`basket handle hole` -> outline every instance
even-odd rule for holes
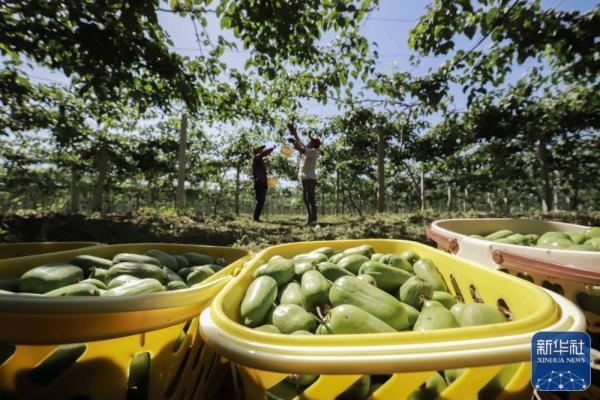
[[[198,341],[196,345],[197,348],[198,346],[198,350],[196,353],[194,360],[193,359],[192,369],[195,370],[199,362],[201,357],[206,357],[206,355],[205,355],[208,351],[205,344],[202,340],[200,336],[201,335],[197,335],[197,339]]]
[[[179,334],[177,338],[174,342],[172,348],[172,352],[175,353],[181,348],[181,346],[184,342],[188,334],[189,328],[190,330],[192,320],[188,320],[185,324],[182,330]]]
[[[483,303],[483,301],[476,287],[472,284],[468,286],[470,287],[469,288],[471,296],[476,303]]]
[[[544,280],[542,284],[543,287],[547,289],[555,292],[561,295],[564,295],[564,290],[560,284],[555,284],[547,280]]]
[[[450,273],[449,277],[452,284],[452,286],[455,292],[456,296],[455,296],[457,300],[464,303],[464,296],[463,296],[459,286],[454,275]]]
[[[85,344],[72,344],[59,346],[37,366],[31,370],[30,369],[29,375],[32,381],[41,385],[46,385],[50,383],[78,360],[88,348]]]
[[[512,312],[507,304],[504,299],[500,298],[497,303],[497,306],[500,312],[509,320],[513,320],[514,318]]]
[[[600,314],[600,308],[599,304],[600,296],[591,295],[585,292],[578,292],[575,298],[576,302],[582,310],[589,312],[594,312],[592,313]],[[600,322],[596,322],[595,326],[599,326]]]
[[[172,398],[181,380],[184,371],[187,366],[190,357],[191,351],[191,347],[187,347],[183,356],[180,362],[177,370],[172,380],[167,387],[165,394],[165,398]]]
[[[134,355],[130,362],[129,369],[129,377],[127,387],[127,394],[126,399],[131,400],[146,399],[149,395],[149,383],[150,379],[151,357],[150,352],[141,352]]]
[[[445,288],[448,289],[450,288],[450,285],[448,283],[448,279],[442,274],[440,274],[441,277],[444,283]],[[448,292],[450,292],[449,289]]]
[[[16,351],[16,346],[12,344],[8,344],[10,345],[0,345],[0,366],[2,366]]]
[[[524,280],[528,281],[532,283],[535,283],[533,277],[530,275],[526,273],[524,273],[518,272],[516,276]]]
[[[203,350],[203,361],[199,370],[198,375],[192,390],[192,399],[203,398],[216,398],[211,392],[217,390],[216,386],[208,388],[209,393],[206,393],[206,388],[200,392],[199,389],[204,387],[210,375],[223,368],[220,364],[219,357],[218,355],[213,353],[205,347]]]

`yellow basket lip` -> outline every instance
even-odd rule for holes
[[[510,335],[459,340],[439,341],[430,341],[418,343],[402,343],[366,346],[345,346],[334,341],[328,346],[292,344],[283,342],[276,345],[262,341],[249,340],[226,331],[218,326],[213,319],[211,309],[206,309],[200,316],[200,332],[206,341],[226,358],[241,365],[264,370],[287,373],[352,374],[385,374],[397,372],[411,372],[470,367],[528,361],[531,356],[531,339],[536,330]],[[581,311],[571,302],[558,294],[547,291],[563,312],[556,322],[545,327],[545,330],[558,331],[581,331],[585,329],[585,318]],[[257,332],[264,337],[273,336],[292,339],[289,335],[279,335]],[[334,338],[347,337],[359,338],[366,335],[335,335]]]
[[[75,251],[92,248],[100,246],[106,246],[106,244],[98,242],[87,242],[89,241],[78,242],[66,241],[68,242],[45,241],[41,241],[39,242],[26,242],[4,243],[0,243],[0,267],[8,263],[14,262],[16,260],[24,260],[26,261],[35,257],[43,256],[47,254],[51,254],[68,251]],[[16,250],[23,249],[28,249],[39,246],[40,247],[50,247],[47,249],[41,249],[30,254],[19,256],[13,256],[3,257],[2,252],[9,248],[16,248]],[[65,246],[70,247],[65,249],[53,249],[52,246]]]
[[[0,294],[0,313],[35,314],[73,314],[106,313],[141,311],[151,309],[166,309],[189,305],[205,301],[197,295],[202,292],[215,286],[219,286],[232,279],[232,274],[236,268],[242,267],[243,263],[252,257],[253,253],[247,250],[229,247],[171,243],[132,243],[101,246],[91,248],[84,248],[51,254],[52,261],[60,260],[61,255],[65,257],[64,261],[81,254],[98,254],[98,252],[122,252],[118,249],[133,248],[140,248],[142,252],[146,249],[158,247],[202,252],[231,251],[241,256],[207,279],[199,286],[182,290],[143,294],[120,297],[87,297],[83,296],[63,297],[48,297],[41,295],[24,295],[18,294],[4,295]],[[49,258],[44,255],[31,256],[26,262],[33,267],[36,263]]]
[[[106,245],[100,242],[88,241],[36,241],[32,242],[10,242],[0,243],[0,247],[15,247],[13,246],[22,247],[39,245],[43,246],[60,245],[78,245],[90,247],[102,245]]]
[[[10,295],[0,294],[0,312],[4,313],[33,314],[39,314],[43,310],[43,314],[70,314],[93,313],[106,313],[139,311],[151,309],[159,309],[172,308],[195,303],[195,298],[197,294],[211,287],[220,285],[232,279],[229,273],[233,272],[233,268],[228,267],[218,272],[225,272],[225,276],[205,282],[197,287],[171,291],[133,295],[121,297],[106,297],[96,296],[92,297],[74,296],[66,300],[60,297],[48,297],[41,295]]]
[[[236,279],[228,283],[225,287],[215,298],[211,307],[211,317],[216,325],[224,331],[236,336],[243,337],[250,342],[277,345],[286,344],[310,347],[316,346],[347,345],[363,346],[368,345],[376,346],[401,343],[417,343],[469,339],[516,334],[522,332],[527,332],[550,325],[559,318],[560,310],[552,298],[539,287],[523,280],[509,275],[494,271],[468,260],[459,259],[446,253],[417,242],[389,239],[360,239],[356,240],[322,241],[291,243],[270,247],[256,255],[238,277],[239,278],[249,275],[264,261],[283,250],[301,246],[306,252],[319,247],[328,246],[338,250],[362,244],[370,244],[376,248],[378,244],[389,243],[387,244],[401,243],[408,244],[418,250],[437,253],[442,256],[455,258],[459,262],[471,268],[481,269],[492,275],[499,280],[511,280],[514,284],[527,286],[532,296],[537,296],[541,306],[537,311],[527,317],[514,321],[498,324],[421,332],[405,332],[353,335],[330,335],[314,336],[266,335],[246,327],[228,318],[223,311],[223,305],[227,300],[230,292],[240,279]]]

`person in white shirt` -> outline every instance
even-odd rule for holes
[[[317,209],[315,192],[317,183],[316,176],[316,165],[318,156],[320,152],[321,141],[315,137],[311,137],[309,141],[306,145],[301,141],[297,134],[295,127],[291,123],[288,127],[295,140],[294,143],[294,148],[300,152],[302,156],[299,168],[299,180],[302,184],[303,194],[303,198],[308,214],[308,225],[315,225],[317,222]]]

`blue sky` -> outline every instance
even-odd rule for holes
[[[391,72],[395,70],[408,70],[417,75],[425,74],[429,68],[436,68],[453,55],[437,57],[430,56],[422,58],[420,65],[414,69],[409,63],[409,56],[416,53],[408,46],[408,39],[411,28],[416,24],[419,17],[424,14],[429,1],[419,0],[380,0],[380,7],[371,13],[366,21],[362,24],[361,33],[371,42],[375,42],[380,56],[377,67],[380,72]],[[198,52],[192,24],[190,19],[167,13],[161,13],[159,17],[161,23],[169,33],[173,40],[177,51],[188,56],[192,56]],[[542,8],[555,8],[559,10],[574,10],[587,11],[595,6],[597,2],[590,0],[542,0]],[[333,104],[328,104],[324,106],[315,102],[305,102],[304,113],[327,117],[338,114],[340,110]],[[247,57],[247,52],[240,51],[225,53],[223,59],[229,66],[241,69]],[[227,40],[235,40],[232,35],[222,31],[214,15],[208,14],[207,32],[213,39],[222,34]],[[508,82],[518,79],[533,63],[529,62],[521,66],[516,66],[509,77]],[[457,86],[451,90],[457,108],[464,107],[466,98]],[[469,49],[480,39],[477,35],[471,40],[464,38],[456,40],[457,48]],[[484,49],[489,42],[483,42],[479,49]]]
[[[408,46],[408,38],[410,30],[416,23],[419,16],[423,14],[429,1],[413,0],[380,0],[380,7],[370,14],[369,18],[362,25],[361,32],[369,41],[377,43],[380,57],[377,67],[380,72],[390,72],[395,69],[410,70],[417,75],[426,73],[428,68],[438,67],[447,57],[425,57],[416,69],[409,64],[408,58],[413,52]],[[199,53],[190,16],[184,18],[171,13],[159,12],[159,20],[174,41],[174,50],[183,55],[192,57]],[[560,10],[574,10],[587,11],[596,5],[596,1],[588,0],[542,0],[543,8],[555,7]],[[324,117],[334,115],[339,112],[335,104],[322,105],[306,101],[304,112]],[[31,72],[32,79],[42,82],[49,80],[68,82],[67,78],[62,74],[35,67]],[[206,29],[213,42],[220,34],[229,40],[234,40],[233,35],[220,29],[218,22],[213,14],[207,14],[209,23]],[[223,55],[223,60],[231,67],[241,69],[248,54],[240,49],[241,50],[228,52]],[[465,97],[458,88],[453,88],[452,92],[457,108],[463,108],[465,101]],[[514,81],[533,64],[527,63],[522,66],[516,66],[508,81]],[[476,35],[471,41],[464,38],[457,40],[457,48],[468,49],[480,38]],[[485,48],[485,41],[479,48]],[[199,23],[197,28],[202,29]]]

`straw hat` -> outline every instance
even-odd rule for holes
[[[256,147],[253,149],[253,152],[255,155],[263,151],[265,147],[265,145],[261,145]]]

